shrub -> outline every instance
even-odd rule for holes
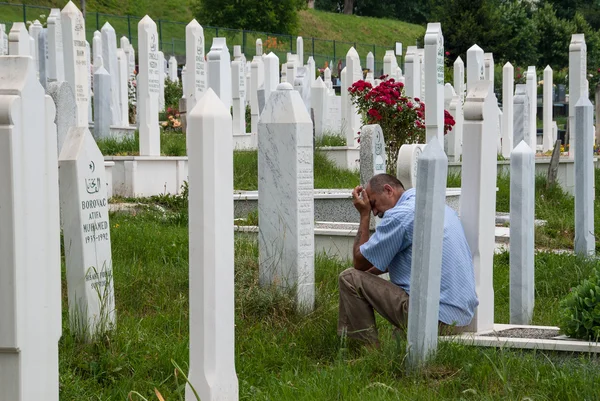
[[[166,79],[164,88],[165,102],[165,108],[171,108],[177,110],[179,109],[179,101],[183,96],[182,85],[180,81],[174,82],[173,83],[170,79]]]
[[[597,267],[590,278],[584,280],[577,286],[571,289],[570,293],[560,302],[561,314],[560,328],[565,335],[575,338],[597,341],[600,336],[600,271]]]

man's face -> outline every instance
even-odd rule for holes
[[[383,189],[380,193],[376,193],[372,191],[370,185],[367,186],[366,191],[369,198],[370,203],[372,212],[374,216],[383,217],[385,212],[390,209],[394,207],[397,202],[399,198],[394,190],[391,186],[386,184]]]

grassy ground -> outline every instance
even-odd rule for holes
[[[139,155],[139,133],[136,131],[133,138],[121,140],[117,140],[112,138],[104,139],[97,141],[98,146],[103,155],[108,156],[134,156]],[[161,155],[166,156],[186,156],[186,141],[185,136],[181,132],[169,131],[165,131],[161,130]]]
[[[319,255],[316,260],[317,308],[308,317],[295,314],[291,297],[258,287],[257,244],[252,241],[237,237],[235,249],[236,327],[236,367],[239,379],[241,400],[439,400],[443,399],[486,400],[522,399],[567,400],[595,399],[600,382],[598,358],[587,354],[580,355],[486,349],[442,343],[438,356],[428,368],[419,374],[407,373],[404,365],[406,344],[393,338],[389,324],[380,321],[381,350],[372,351],[348,346],[336,336],[337,306],[337,275],[349,264]],[[111,214],[111,229],[117,314],[117,330],[98,343],[85,346],[74,341],[65,322],[60,347],[60,374],[61,400],[124,400],[130,390],[136,390],[149,399],[154,399],[153,390],[156,386],[167,400],[180,400],[181,387],[176,384],[171,358],[186,370],[188,359],[188,256],[187,226],[176,220],[150,212],[135,215]],[[580,279],[589,275],[592,265],[567,255],[537,254],[536,259],[536,305],[533,323],[553,325],[558,323],[558,302]],[[508,253],[495,256],[494,277],[496,322],[508,322]]]

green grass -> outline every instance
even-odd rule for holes
[[[120,140],[113,138],[102,139],[97,141],[98,146],[102,154],[106,156],[134,156],[139,155],[139,132],[136,131],[133,138],[127,138]],[[161,130],[160,138],[161,142],[161,155],[166,156],[186,156],[186,139],[184,133],[173,131],[165,131]]]
[[[340,147],[347,146],[347,142],[345,136],[340,133],[326,133],[320,137],[315,139],[315,147]]]
[[[419,374],[406,372],[405,365],[405,341],[396,342],[389,324],[379,320],[382,349],[373,351],[347,346],[336,335],[338,297],[337,276],[348,264],[319,254],[316,259],[317,307],[308,317],[296,314],[291,296],[258,287],[257,243],[244,237],[237,237],[235,247],[235,292],[236,366],[240,387],[240,400],[441,400],[445,399],[486,400],[522,399],[563,400],[595,399],[600,381],[598,359],[592,355],[525,351],[500,350],[443,344],[431,365]],[[60,374],[61,400],[125,400],[129,391],[135,390],[154,401],[153,389],[157,387],[167,400],[179,400],[181,388],[176,385],[171,358],[187,371],[188,361],[188,247],[187,226],[154,212],[145,212],[137,215],[111,214],[111,230],[118,329],[99,343],[87,345],[75,343],[65,319],[60,348]],[[558,302],[580,279],[589,275],[592,265],[568,255],[538,254],[536,258],[536,304],[533,323],[548,325],[558,324]],[[495,256],[494,277],[496,322],[509,322],[508,253]]]

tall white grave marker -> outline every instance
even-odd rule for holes
[[[523,139],[511,152],[510,161],[510,323],[526,325],[531,324],[534,306],[534,240],[535,186],[535,153]]]
[[[552,69],[549,65],[544,69],[543,92],[543,139],[542,150],[544,153],[550,151],[554,146],[552,133],[553,111],[553,73]]]
[[[514,88],[514,67],[508,62],[503,66],[502,97],[502,119],[503,117],[502,126],[502,154],[504,158],[509,158],[513,148],[513,128],[514,110],[513,106]]]
[[[304,55],[303,38],[300,36],[298,36],[296,42],[296,52],[298,59],[299,64],[298,66],[300,67],[304,65]]]
[[[326,128],[328,115],[328,104],[329,96],[327,87],[320,76],[313,83],[311,89],[311,104],[313,112],[315,135],[316,139],[322,137]]]
[[[47,29],[42,29],[42,31],[38,34],[37,41],[38,54],[39,58],[38,60],[39,72],[39,78],[40,82],[45,90],[47,87],[47,83],[48,79],[47,68],[48,45],[47,40]]]
[[[526,75],[526,85],[529,102],[529,111],[528,115],[529,131],[529,146],[535,153],[537,146],[537,79],[535,66],[529,66]]]
[[[264,81],[265,99],[268,99],[271,93],[275,91],[280,82],[279,81],[279,58],[272,52],[271,52],[263,57],[264,67]]]
[[[35,20],[29,27],[29,34],[33,41],[33,47],[32,56],[34,60],[34,64],[36,68],[39,77],[39,58],[40,56],[38,46],[38,38],[43,29],[43,27],[39,20]]]
[[[530,140],[529,111],[530,113],[529,100],[526,85],[518,84],[520,85],[516,85],[516,91],[513,100],[514,109],[513,124],[513,144],[518,145],[521,141],[525,141],[529,146]]]
[[[444,233],[445,199],[448,161],[444,152],[436,138],[431,138],[419,160],[417,174],[419,178],[416,188],[416,204],[415,211],[410,285],[411,293],[408,316],[407,348],[410,365],[414,368],[420,367],[437,349],[437,345],[443,241]]]
[[[478,81],[470,88],[465,102],[464,111],[465,120],[463,138],[462,187],[461,186],[460,214],[467,241],[472,252],[475,272],[476,288],[480,303],[470,326],[471,329],[478,332],[492,329],[494,322],[493,262],[495,238],[495,217],[497,162],[495,129],[498,121],[498,110],[496,97],[493,92],[491,82],[487,81]]]
[[[59,156],[67,135],[70,128],[77,126],[77,111],[76,107],[75,96],[72,89],[66,81],[51,81],[48,83],[47,94],[51,96],[56,106],[56,112],[54,121],[57,128],[57,156]]]
[[[0,56],[3,55],[7,55],[8,53],[8,39],[6,31],[6,25],[4,24],[0,24]]]
[[[71,0],[61,11],[61,21],[63,37],[65,68],[65,79],[73,89],[76,97],[78,122],[78,126],[83,127],[88,127],[89,123],[89,80],[90,72],[87,67],[88,63],[87,44],[85,37],[85,22],[81,12]]]
[[[182,78],[186,80],[184,96],[186,99],[186,109],[188,113],[192,110],[196,103],[206,91],[207,86],[205,60],[205,45],[204,34],[202,26],[194,18],[186,27],[186,76]]]
[[[118,84],[119,106],[119,126],[125,127],[129,126],[129,99],[128,95],[129,85],[128,61],[126,53],[123,49],[117,49]]]
[[[375,61],[374,56],[372,52],[369,52],[367,55],[366,60],[366,64],[368,71],[374,73],[375,65]]]
[[[465,78],[464,63],[460,55],[455,61],[453,65],[453,80],[454,84],[453,86],[457,94],[463,102],[465,95]]]
[[[178,75],[178,67],[177,60],[174,55],[169,58],[169,78],[171,81],[176,83],[179,82]]]
[[[478,45],[474,45],[467,50],[467,86],[466,84],[467,95],[468,97],[468,93],[477,83],[477,82],[484,79],[485,70],[484,61],[484,52]]]
[[[59,401],[58,342],[62,334],[61,316],[60,239],[56,129],[53,122],[55,113],[54,104],[37,79],[32,57],[0,57],[0,149],[0,218],[2,234],[0,240],[0,339],[0,401]],[[38,238],[33,250],[31,238]]]
[[[159,70],[158,37],[156,23],[147,15],[138,23],[138,46],[139,56],[138,95],[137,104],[139,120],[139,129],[140,155],[145,156],[160,156],[160,135],[158,117],[158,99],[160,87],[159,83],[160,75]]]
[[[60,82],[65,81],[65,74],[63,44],[62,26],[61,21],[60,9],[53,7],[47,20],[48,38],[48,47],[49,51],[48,56],[48,80],[55,80]]]
[[[405,58],[405,91],[407,96],[413,98],[421,98],[421,77],[420,70],[421,72],[420,58],[417,52],[417,46],[408,46]]]
[[[75,127],[70,129],[61,152],[59,161],[60,191],[69,305],[69,314],[71,329],[76,335],[90,341],[115,325],[115,310],[113,276],[106,178],[103,156],[88,128]]]
[[[573,159],[576,151],[576,133],[577,131],[575,115],[575,106],[581,97],[588,97],[588,85],[586,77],[587,73],[587,46],[585,40],[584,34],[572,34],[571,41],[569,47],[569,158]]]
[[[164,53],[160,50],[158,53],[159,60],[158,64],[159,76],[159,95],[158,99],[159,105],[159,111],[165,111],[165,80],[166,76],[165,63]]]
[[[8,36],[8,54],[16,56],[18,55],[25,56],[31,56],[31,49],[29,41],[30,37],[28,32],[24,23],[20,22],[14,22]]]
[[[365,189],[369,181],[374,175],[386,173],[386,157],[384,136],[381,127],[377,124],[372,125],[366,125],[361,128],[360,165],[360,183]]]
[[[259,276],[261,285],[274,285],[285,288],[295,288],[298,305],[304,311],[313,310],[315,293],[314,282],[314,200],[312,123],[300,96],[289,83],[281,83],[268,100],[263,111],[259,125],[258,144],[259,193],[258,208],[261,218],[259,222]]]
[[[258,90],[264,85],[264,64],[263,59],[262,55],[255,55],[251,63],[250,93],[247,95],[250,97],[251,115],[251,133],[258,133],[258,123],[260,114],[258,96]],[[257,51],[259,50],[258,39],[257,41]],[[259,47],[262,53],[262,43]]]
[[[111,120],[111,124],[117,126],[122,126],[124,125],[121,120],[119,92],[119,75],[117,53],[117,44],[116,33],[113,27],[107,21],[101,29],[102,41],[102,52],[103,66],[110,75],[111,80],[111,84],[110,88],[111,92],[111,100],[110,104],[112,117]]]
[[[242,135],[246,134],[246,128],[245,113],[246,81],[243,62],[240,57],[236,57],[231,64],[231,80],[233,88],[232,93],[233,123],[233,135]]]
[[[189,380],[202,400],[212,401],[227,400],[238,401],[238,379],[235,371],[234,324],[234,235],[231,224],[222,224],[223,218],[233,221],[234,211],[232,195],[233,189],[233,148],[232,123],[230,111],[209,87],[188,117],[189,130],[195,134],[189,136],[188,152],[189,158],[189,279],[190,317],[190,365]],[[189,384],[186,390],[186,401],[197,400]]]
[[[93,39],[92,44],[93,63],[95,63],[98,58],[103,58],[102,41],[102,35],[100,31],[95,31],[93,35]],[[97,68],[96,64],[94,67]]]
[[[111,92],[111,80],[110,75],[106,70],[103,65],[100,65],[94,73],[94,96],[93,100],[94,104],[94,137],[97,139],[106,139],[110,137],[110,128],[112,120],[112,115],[110,106]]]
[[[593,106],[587,97],[582,95],[575,108],[576,127],[575,138],[577,145],[575,152],[575,235],[574,245],[575,253],[581,256],[593,256],[595,252],[594,219],[594,171],[593,152],[592,147],[594,134],[593,125]]]
[[[492,89],[495,89],[494,84],[494,79],[495,75],[494,66],[495,68],[494,62],[493,53],[484,53],[484,79],[492,82]]]
[[[349,95],[347,95],[346,103],[346,122],[345,131],[347,146],[356,147],[358,146],[358,136],[357,134],[361,125],[360,117],[356,105],[353,104]],[[346,77],[347,87],[350,87],[353,83],[363,79],[362,69],[360,65],[360,58],[354,47],[351,47],[346,56]]]
[[[441,148],[443,149],[444,143],[444,40],[441,29],[441,23],[428,23],[425,38],[425,60],[424,64],[425,72],[425,106],[426,140],[428,144],[432,138],[437,138]]]
[[[226,42],[226,38],[214,38],[211,48],[207,56],[208,62],[208,87],[212,88],[217,95],[228,109],[231,108],[232,103],[231,96],[232,91],[231,78],[230,54]]]

